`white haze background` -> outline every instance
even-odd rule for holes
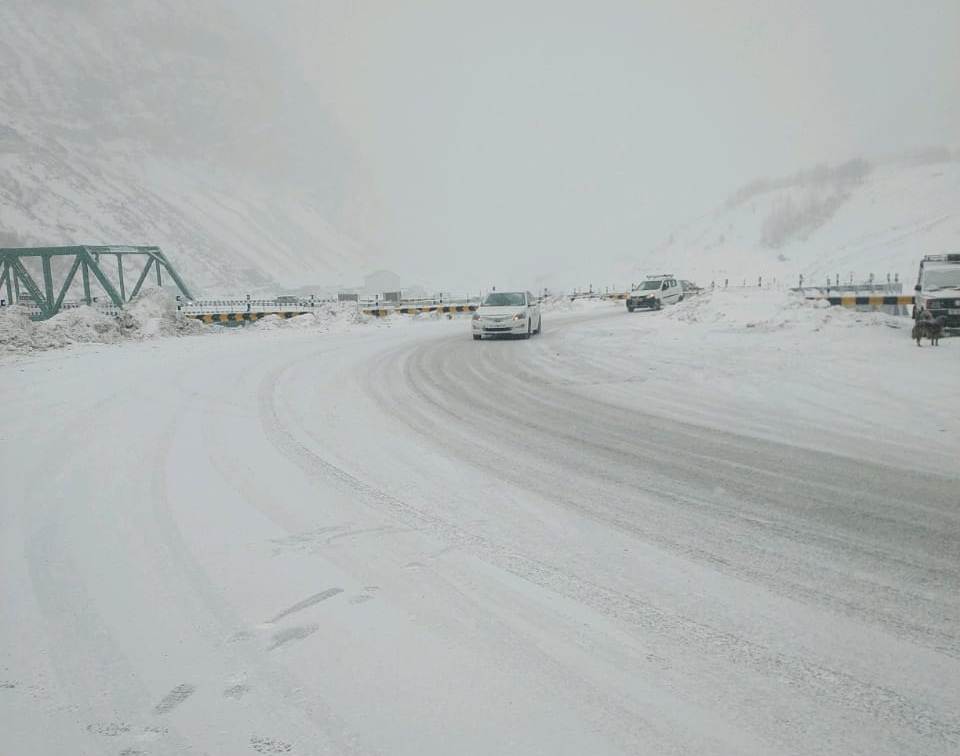
[[[863,156],[871,159],[933,145],[955,149],[960,126],[960,3],[949,0],[919,2],[685,2],[399,2],[187,0],[2,0],[0,15],[0,179],[7,211],[0,211],[0,240],[35,243],[78,241],[168,243],[194,279],[222,286],[273,279],[288,285],[352,283],[378,266],[396,270],[405,280],[468,290],[487,285],[572,286],[619,275],[631,257],[655,248],[681,223],[715,207],[740,184]],[[51,223],[71,201],[69,187],[99,176],[86,188],[101,218],[132,214],[125,223]],[[36,172],[40,160],[66,184],[61,201],[42,204],[51,177]],[[151,194],[117,210],[132,190]],[[177,219],[152,228],[153,219],[167,211]],[[101,200],[107,184],[116,188],[108,204]]]

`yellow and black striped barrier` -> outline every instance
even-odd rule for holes
[[[308,313],[295,311],[293,312],[258,312],[199,314],[188,314],[187,317],[199,320],[207,324],[222,323],[234,323],[255,321],[270,316],[276,316],[285,319]]]
[[[858,296],[850,295],[848,296],[841,296],[811,297],[808,299],[821,299],[827,301],[830,305],[847,307],[866,306],[901,306],[914,304],[914,297],[911,295],[878,295]]]
[[[431,313],[465,313],[477,311],[478,304],[468,304],[466,305],[436,305],[414,306],[405,306],[386,308],[381,307],[377,308],[365,308],[361,311],[365,314],[377,317],[383,317],[394,313],[407,315]]]

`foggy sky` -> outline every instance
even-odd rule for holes
[[[303,75],[314,83],[348,135],[373,183],[382,226],[374,235],[398,269],[445,280],[521,279],[532,287],[541,273],[584,268],[583,259],[611,260],[657,243],[675,225],[720,203],[736,186],[755,177],[787,173],[816,164],[940,144],[956,146],[960,125],[960,4],[955,0],[926,0],[916,4],[882,1],[591,2],[422,0],[418,2],[303,3],[275,19],[277,32],[294,41]]]
[[[43,8],[71,8],[63,22],[66,51],[79,15],[123,38],[136,12],[140,28],[156,26],[164,13],[170,17],[133,52],[104,53],[98,75],[112,98],[96,97],[89,110],[143,131],[141,112],[156,102],[157,81],[163,85],[163,121],[171,146],[194,142],[198,152],[301,186],[328,201],[332,223],[361,238],[404,278],[447,287],[573,285],[657,244],[677,225],[714,208],[742,183],[834,162],[935,145],[960,146],[960,1],[853,0],[692,2],[669,0],[511,0],[435,0],[359,2],[344,0],[129,0],[43,0]],[[195,57],[171,80],[171,62],[186,48],[205,57],[203,71],[187,86]],[[82,85],[69,82],[70,92],[44,100],[55,108]],[[163,61],[151,65],[152,45],[168,45]],[[135,79],[126,71],[149,63],[151,77]],[[77,70],[88,88],[95,77],[71,64],[62,70]],[[34,0],[9,0],[29,10]]]

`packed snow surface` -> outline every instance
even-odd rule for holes
[[[622,301],[550,305],[541,337],[473,342],[467,318],[268,321],[247,329],[207,328],[202,337],[125,339],[0,357],[0,596],[0,752],[39,754],[759,754],[948,754],[960,750],[960,412],[956,411],[960,340],[919,348],[909,339],[909,320],[816,306],[781,292],[725,292],[696,298],[660,312],[627,313]]]

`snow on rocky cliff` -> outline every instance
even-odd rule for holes
[[[300,91],[278,44],[223,0],[195,4],[179,0],[133,0],[119,4],[87,1],[7,0],[0,5],[0,180],[0,246],[75,244],[159,244],[194,287],[209,293],[261,286],[331,286],[355,282],[370,265],[370,253],[340,222],[354,201],[357,179],[350,162],[350,143],[308,92]]]

